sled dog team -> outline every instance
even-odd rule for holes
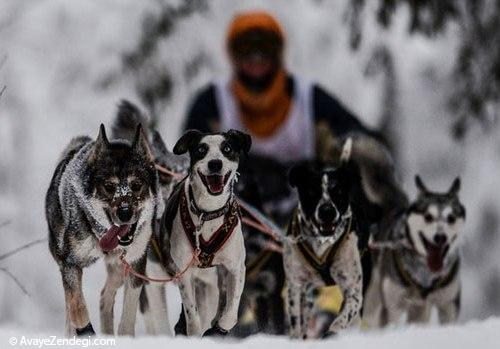
[[[239,162],[250,152],[251,137],[237,129],[210,135],[193,130],[188,131],[176,142],[172,153],[168,151],[158,132],[147,128],[145,116],[131,103],[124,101],[120,104],[110,137],[102,124],[96,140],[86,137],[74,138],[61,154],[46,196],[46,216],[48,224],[50,250],[60,269],[64,291],[67,336],[95,334],[83,293],[83,269],[103,257],[108,275],[100,296],[101,333],[114,335],[114,308],[117,289],[124,287],[122,312],[117,329],[119,335],[134,335],[138,308],[144,317],[148,334],[171,334],[164,283],[150,279],[175,280],[181,294],[183,311],[176,327],[177,333],[193,336],[225,336],[236,325],[240,316],[239,307],[246,279],[244,226],[239,202],[233,189],[238,177]],[[377,234],[371,234],[368,225],[371,207],[379,203],[376,183],[365,177],[371,175],[358,160],[362,141],[354,136],[343,142],[336,162],[327,164],[313,161],[299,163],[289,171],[289,185],[297,191],[298,203],[281,240],[285,282],[283,293],[288,333],[293,338],[324,338],[355,325],[379,327],[396,322],[406,313],[408,322],[428,322],[432,307],[437,307],[440,323],[453,322],[458,317],[460,302],[460,265],[459,252],[460,232],[465,220],[465,210],[459,199],[460,181],[456,178],[447,192],[430,191],[417,175],[416,184],[419,192],[416,199],[386,217]],[[159,166],[181,175],[177,176],[158,170]],[[341,304],[335,307],[332,303],[334,297],[341,297]]]

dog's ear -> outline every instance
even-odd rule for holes
[[[251,148],[252,142],[251,136],[243,132],[237,130],[231,129],[230,130],[226,132],[226,137],[230,140],[231,144],[237,148],[240,153],[241,154],[245,154],[246,156],[249,152]]]
[[[423,182],[419,175],[416,175],[415,178],[415,183],[417,187],[417,188],[421,194],[426,193],[430,192],[429,191]]]
[[[306,163],[302,163],[292,167],[289,172],[288,177],[290,186],[295,188],[302,183],[304,183],[307,179],[309,171],[309,165]]]
[[[109,147],[109,141],[107,137],[104,124],[101,124],[100,127],[99,133],[96,140],[94,144],[94,148],[89,156],[88,160],[90,163],[95,162],[100,155],[101,154]]]
[[[168,153],[168,150],[159,132],[155,130],[153,132],[152,144],[153,150],[158,153],[163,155]]]
[[[460,190],[461,186],[461,182],[460,177],[456,177],[453,182],[449,190],[448,189],[448,194],[453,195],[457,195]]]
[[[349,137],[344,143],[342,149],[340,157],[340,162],[343,164],[349,162],[349,161],[351,157],[353,145],[353,141],[351,137]]]
[[[96,140],[96,146],[99,147],[99,146],[108,147],[109,145],[109,141],[107,137],[104,124],[101,124],[98,136]]]
[[[176,143],[173,149],[173,153],[177,155],[179,155],[187,153],[191,147],[197,143],[198,143],[201,138],[202,134],[200,131],[196,130],[187,130]]]
[[[146,160],[150,162],[154,162],[154,157],[151,151],[151,149],[148,141],[146,137],[141,124],[138,124],[136,128],[134,139],[132,144],[132,148],[137,152],[143,156]]]

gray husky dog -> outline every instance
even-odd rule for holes
[[[164,283],[148,283],[144,284],[140,297],[140,311],[144,316],[146,327],[146,332],[151,335],[172,335],[171,329],[168,319],[168,312],[166,298],[166,289]],[[105,258],[108,275],[106,283],[101,293],[101,318],[102,332],[106,334],[113,334],[113,307],[117,291],[124,283],[124,277],[122,271],[122,267],[115,258]],[[168,150],[159,132],[152,127],[144,126],[144,133],[150,145],[155,164],[180,175],[186,174],[189,167],[189,157],[176,155]],[[133,141],[136,125],[150,125],[149,119],[138,107],[129,101],[124,100],[120,103],[118,112],[112,126],[112,138]],[[158,170],[159,186],[162,200],[158,202],[154,224],[153,238],[159,234],[160,220],[167,202],[176,184],[180,181],[179,177]],[[165,268],[163,257],[159,255],[154,242],[156,238],[150,240],[147,251],[146,275],[152,276],[163,275]]]
[[[458,318],[460,304],[459,251],[459,235],[465,220],[465,209],[459,199],[460,181],[457,177],[447,192],[437,193],[429,191],[420,178],[416,175],[416,184],[419,191],[417,198],[396,220],[386,237],[388,243],[381,251],[375,263],[372,281],[365,298],[364,316],[369,327],[381,327],[399,320],[403,313],[407,313],[409,323],[424,323],[429,321],[431,308],[437,307],[440,324],[453,322]]]
[[[138,271],[144,273],[146,262],[146,249],[152,233],[155,212],[161,199],[157,172],[154,166],[154,159],[147,141],[141,127],[137,128],[132,142],[114,140],[109,142],[102,124],[96,142],[88,137],[79,137],[71,141],[63,153],[53,176],[46,198],[46,215],[49,231],[49,248],[61,271],[66,307],[66,327],[68,335],[88,335],[94,333],[82,290],[82,269],[92,264],[100,257],[106,257],[109,275],[107,283],[119,278],[123,273],[121,269],[116,269],[114,273],[110,272],[111,265],[118,265],[118,257],[124,253],[126,261]],[[123,313],[118,331],[121,334],[133,335],[136,314],[143,282],[139,279],[129,275],[125,282]],[[114,299],[101,305],[110,316],[104,318],[103,327],[105,333],[113,333],[112,315]]]

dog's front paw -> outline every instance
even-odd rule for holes
[[[91,336],[92,336],[96,334],[91,323],[89,322],[85,327],[76,329],[76,335],[80,337]]]
[[[212,328],[208,329],[203,335],[203,337],[219,337],[226,336],[228,333],[228,331],[222,328],[217,324],[215,324]]]

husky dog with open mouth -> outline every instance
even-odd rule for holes
[[[155,215],[153,237],[160,224],[160,219],[166,204],[176,184],[180,181],[179,177],[187,173],[190,159],[186,156],[177,156],[168,150],[159,132],[152,127],[146,114],[140,110],[138,106],[126,100],[122,100],[118,107],[118,111],[112,125],[112,139],[132,142],[138,125],[143,125],[144,135],[148,142],[158,171],[159,185],[158,205],[155,209]],[[144,316],[147,334],[171,334],[170,325],[167,318],[162,318],[167,311],[166,289],[164,283],[145,283],[140,296],[140,309]],[[102,334],[114,334],[114,308],[117,291],[124,285],[126,277],[123,271],[123,266],[114,254],[107,254],[104,259],[106,264],[107,278],[104,287],[101,292],[100,306],[101,328]],[[156,270],[162,270],[162,266],[151,239],[147,249],[148,261],[146,265],[146,275],[157,275]],[[157,303],[152,303],[148,298],[153,300]]]
[[[403,313],[407,313],[409,323],[424,323],[429,321],[431,310],[435,305],[441,323],[452,323],[458,318],[460,305],[459,252],[459,235],[465,221],[465,209],[459,199],[460,181],[457,177],[447,192],[437,193],[429,191],[420,178],[416,176],[416,184],[419,191],[417,199],[397,218],[387,237],[387,248],[383,248],[375,264],[373,278],[365,299],[365,317],[370,327],[380,327],[398,321]]]
[[[63,153],[56,169],[46,196],[46,215],[49,231],[49,248],[61,271],[66,303],[66,326],[68,335],[85,335],[94,334],[82,289],[82,273],[84,268],[92,264],[101,256],[116,259],[125,252],[125,260],[137,270],[144,273],[146,258],[146,248],[151,236],[155,211],[161,198],[158,186],[158,179],[149,145],[139,124],[132,142],[114,140],[109,142],[102,124],[96,142],[87,137],[80,137],[73,140]],[[125,283],[123,314],[118,331],[121,334],[133,335],[135,321],[142,281],[132,276],[128,276]]]

